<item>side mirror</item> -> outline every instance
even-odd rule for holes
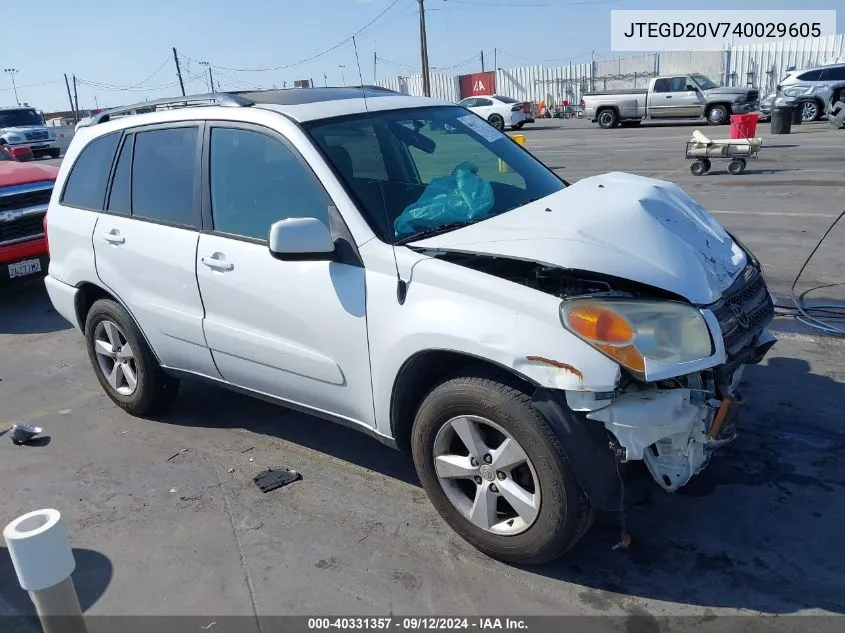
[[[269,229],[268,246],[271,255],[279,260],[296,261],[332,260],[335,251],[335,245],[328,227],[322,222],[315,218],[290,218],[273,223]]]

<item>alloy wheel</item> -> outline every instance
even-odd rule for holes
[[[536,470],[524,449],[507,431],[487,418],[469,415],[452,418],[441,427],[434,440],[434,466],[440,484],[450,502],[469,521],[477,527],[493,534],[508,536],[519,534],[530,528],[538,516],[541,502],[539,481]]]
[[[96,326],[94,332],[94,348],[99,368],[109,385],[118,393],[124,396],[131,396],[137,388],[138,383],[137,366],[135,361],[134,352],[124,333],[117,324],[108,320],[102,320]]]

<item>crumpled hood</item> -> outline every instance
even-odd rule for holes
[[[675,184],[625,173],[615,172],[584,179],[546,198],[463,228],[411,243],[412,246],[514,258],[565,268],[586,270],[624,278],[668,290],[696,304],[708,304],[717,300],[747,264],[745,254],[715,219]]]

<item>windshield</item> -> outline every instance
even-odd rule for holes
[[[698,85],[702,90],[706,90],[719,87],[718,85],[706,76],[699,74],[694,74],[690,76]]]
[[[0,128],[8,127],[31,126],[38,126],[43,125],[43,121],[35,109],[20,109],[18,110],[4,110],[0,111]]]
[[[354,198],[372,229],[384,242],[396,243],[437,228],[479,222],[557,192],[567,186],[560,178],[506,136],[478,117],[457,106],[439,106],[370,113],[307,123],[305,127]]]

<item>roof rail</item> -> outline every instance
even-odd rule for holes
[[[188,107],[197,107],[207,105],[217,105],[231,107],[239,107],[252,106],[253,102],[239,95],[231,93],[209,93],[205,94],[165,98],[142,102],[106,110],[95,115],[88,121],[83,121],[82,126],[95,125],[109,121],[113,116],[129,115],[141,112],[154,111],[161,109],[174,109]]]

